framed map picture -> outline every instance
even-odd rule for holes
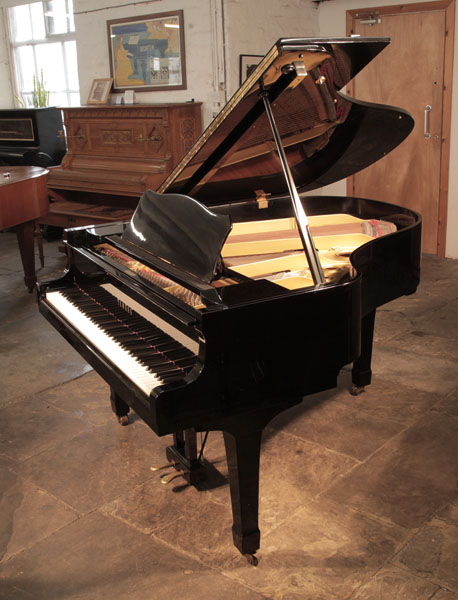
[[[161,13],[152,15],[112,20],[107,22],[111,75],[113,79],[113,91],[120,92],[130,89],[137,91],[152,91],[186,89],[185,50],[184,43],[183,10],[171,12]]]

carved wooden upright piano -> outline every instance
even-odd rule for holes
[[[174,434],[166,454],[174,471],[196,486],[206,467],[196,446],[196,431],[223,430],[226,447],[234,523],[234,545],[253,563],[259,546],[258,509],[259,458],[262,431],[271,418],[311,394],[335,387],[340,368],[353,362],[353,382],[358,389],[369,383],[375,308],[399,296],[414,293],[420,278],[421,218],[413,211],[391,204],[350,197],[309,196],[305,192],[340,179],[370,165],[402,142],[414,125],[411,116],[403,110],[346,98],[339,90],[390,42],[384,38],[280,39],[156,192],[145,192],[130,222],[68,230],[66,235],[71,267],[61,279],[39,286],[39,310],[110,385],[113,411],[126,424],[130,407],[159,435]]]
[[[68,108],[63,109],[67,151],[60,165],[51,169],[48,178],[48,188],[52,202],[49,213],[39,221],[43,224],[68,227],[120,220],[130,218],[143,192],[147,189],[156,189],[176,164],[188,151],[201,132],[201,102],[186,102],[149,105],[99,105]]]

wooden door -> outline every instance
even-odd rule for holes
[[[372,166],[350,178],[348,184],[350,195],[376,199],[404,206],[420,212],[423,218],[423,252],[445,255],[446,208],[448,176],[450,113],[449,101],[444,92],[451,87],[451,81],[445,81],[452,74],[447,72],[449,58],[446,32],[450,19],[443,2],[438,10],[433,9],[439,2],[421,4],[353,10],[347,12],[347,24],[348,34],[358,34],[362,36],[391,37],[391,44],[373,62],[357,76],[347,89],[348,93],[358,99],[401,107],[409,111],[415,119],[415,128],[408,138],[395,150]]]

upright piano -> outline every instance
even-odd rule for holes
[[[180,159],[187,153],[202,131],[201,118],[201,102],[190,101],[181,103],[114,105],[92,105],[62,108],[66,137],[61,134],[67,145],[67,151],[60,165],[50,169],[48,177],[48,189],[52,201],[46,216],[39,220],[42,224],[67,228],[130,219],[141,195],[148,188],[156,189]]]
[[[65,141],[58,136],[63,127],[61,110],[55,107],[43,107],[41,108],[0,109],[0,164],[7,165],[30,165],[44,167],[59,164],[66,151]]]
[[[130,221],[67,230],[70,267],[60,279],[38,285],[39,310],[110,385],[112,406],[121,423],[126,423],[131,408],[159,435],[174,434],[166,453],[173,472],[165,480],[181,475],[197,488],[207,466],[196,443],[196,432],[223,431],[227,457],[233,516],[233,544],[255,565],[260,539],[258,524],[259,459],[262,430],[275,415],[302,401],[304,396],[335,387],[340,368],[353,362],[353,383],[358,390],[369,383],[375,308],[397,297],[414,292],[420,279],[421,220],[418,214],[397,205],[358,198],[309,195],[309,191],[341,179],[370,165],[400,144],[413,128],[413,119],[402,109],[363,102],[345,96],[340,90],[390,42],[387,38],[280,39],[156,192],[145,191]]]

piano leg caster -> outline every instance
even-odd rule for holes
[[[110,400],[112,409],[118,419],[118,422],[123,426],[127,426],[129,421],[128,414],[130,409],[128,405],[117,395],[115,391],[111,388],[110,395]]]
[[[360,395],[365,392],[365,386],[363,386],[353,385],[350,391],[351,395],[356,396]]]
[[[258,561],[257,557],[253,554],[251,554],[247,553],[242,555],[247,561],[250,565],[255,566],[257,566],[258,565]]]

